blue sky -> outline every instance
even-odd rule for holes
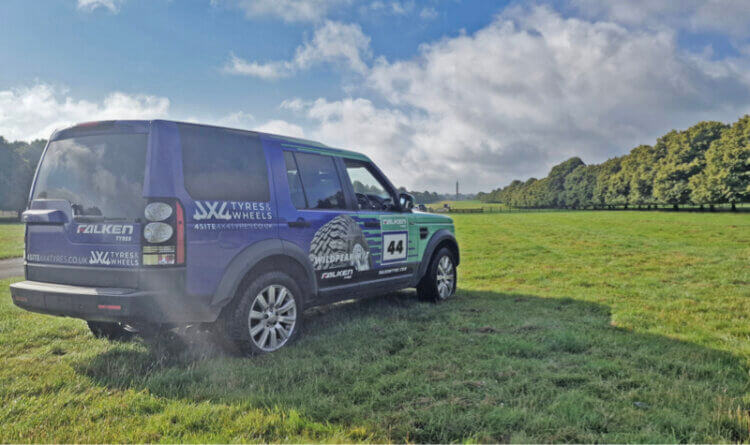
[[[600,162],[642,143],[654,143],[657,136],[707,118],[730,122],[750,110],[750,3],[740,0],[607,2],[579,0],[525,2],[452,0],[400,1],[374,0],[64,0],[36,2],[5,0],[0,5],[0,114],[0,134],[11,140],[47,137],[53,129],[80,121],[117,118],[168,118],[195,121],[309,137],[331,145],[363,151],[375,159],[397,183],[411,188],[449,191],[458,179],[466,191],[488,190],[528,176],[543,177],[551,166],[575,154],[590,162]]]
[[[231,4],[204,0],[172,1],[163,0],[115,2],[116,13],[104,6],[91,10],[79,8],[76,1],[48,1],[41,7],[31,7],[27,0],[5,0],[0,17],[0,41],[15,43],[0,46],[0,56],[14,67],[0,71],[0,87],[28,84],[32,78],[70,87],[77,98],[94,100],[114,90],[130,93],[146,93],[169,97],[172,105],[187,113],[220,115],[228,110],[244,110],[260,120],[278,115],[277,105],[291,96],[314,99],[318,97],[339,98],[346,95],[341,86],[346,79],[346,73],[324,67],[269,83],[259,79],[228,75],[222,70],[231,52],[245,59],[260,60],[288,59],[292,57],[297,46],[314,32],[315,24],[308,21],[288,23],[279,17],[267,16],[250,19]],[[449,2],[404,3],[405,12],[395,13],[391,2],[384,3],[382,9],[370,9],[369,4],[349,5],[344,2],[325,16],[346,23],[357,23],[371,39],[372,54],[390,59],[410,58],[416,54],[421,43],[476,30],[489,23],[493,15],[504,8],[502,2],[474,2],[471,7],[453,1]],[[434,10],[437,16],[425,20],[418,14],[426,8]]]

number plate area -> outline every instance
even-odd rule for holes
[[[382,235],[383,238],[382,263],[389,263],[406,261],[408,248],[408,236],[407,232],[384,232]]]

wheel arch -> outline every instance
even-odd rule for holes
[[[435,232],[430,239],[426,247],[415,278],[415,284],[420,282],[426,273],[431,262],[436,252],[438,252],[441,248],[446,247],[452,251],[455,257],[456,262],[456,266],[458,266],[460,262],[460,253],[458,244],[454,234],[450,231],[446,229],[442,229]]]
[[[250,246],[237,255],[229,264],[211,301],[211,306],[219,311],[232,301],[238,290],[249,283],[253,278],[265,272],[272,271],[283,271],[288,273],[295,279],[305,295],[302,295],[303,305],[313,299],[318,292],[317,283],[312,265],[303,250],[294,244],[286,241],[276,239],[261,241]]]

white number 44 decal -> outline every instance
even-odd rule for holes
[[[383,233],[383,246],[382,261],[385,262],[397,261],[406,259],[408,246],[407,241],[407,234],[404,232],[399,232],[395,233]]]

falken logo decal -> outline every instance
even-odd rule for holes
[[[215,201],[195,201],[195,211],[193,215],[193,220],[198,221],[210,220],[229,221],[245,221],[268,220],[272,219],[272,215],[270,203],[260,202]]]
[[[325,272],[321,273],[321,279],[325,280],[330,279],[334,279],[339,278],[347,280],[352,278],[355,269],[349,268],[346,269],[341,269],[333,271]]]
[[[123,235],[133,235],[133,225],[115,224],[82,224],[77,226],[76,233],[81,234],[90,234]]]

